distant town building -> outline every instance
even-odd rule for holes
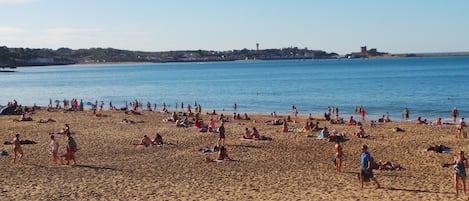
[[[364,46],[360,47],[360,52],[353,52],[344,56],[347,58],[363,58],[376,57],[386,55],[389,53],[383,52],[378,52],[376,48],[373,48],[369,50],[367,50],[367,46]]]

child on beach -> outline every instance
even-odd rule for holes
[[[21,142],[19,138],[20,136],[20,134],[16,134],[14,139],[13,139],[12,143],[14,147],[14,158],[13,163],[16,163],[17,157],[19,161],[22,157],[23,157],[24,153],[21,146]]]
[[[62,164],[62,162],[59,157],[58,152],[59,148],[59,144],[55,138],[55,136],[53,135],[51,135],[51,150],[54,161],[57,164]]]

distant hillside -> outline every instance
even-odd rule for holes
[[[10,48],[4,46],[0,48],[0,67],[17,66],[31,66],[76,64],[91,63],[126,62],[180,62],[203,61],[223,61],[246,60],[252,60],[256,59],[263,60],[286,59],[320,59],[337,58],[339,54],[333,53],[328,53],[323,51],[317,50],[300,49],[296,47],[279,49],[253,50],[244,49],[240,50],[224,51],[191,50],[183,51],[152,52],[134,51],[122,50],[110,48],[97,48],[73,50],[68,48],[61,48],[56,50],[48,49],[12,48]]]

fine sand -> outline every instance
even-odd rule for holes
[[[215,145],[218,134],[204,133],[195,128],[176,128],[172,122],[162,122],[170,114],[143,111],[141,115],[128,115],[121,111],[102,111],[110,117],[94,117],[90,111],[80,112],[49,112],[39,109],[32,117],[34,121],[26,122],[13,122],[18,116],[0,116],[0,135],[2,142],[12,140],[15,134],[19,132],[21,140],[33,140],[38,144],[22,145],[25,154],[20,163],[13,164],[12,145],[1,144],[0,148],[8,152],[9,156],[0,156],[1,183],[0,188],[0,200],[447,200],[455,198],[452,168],[444,168],[441,164],[451,162],[459,150],[469,151],[468,139],[455,139],[455,125],[434,126],[411,123],[392,122],[373,128],[365,127],[365,131],[372,137],[365,139],[350,137],[359,128],[355,126],[333,125],[320,120],[320,125],[348,134],[351,139],[343,143],[345,158],[341,173],[336,173],[331,161],[334,143],[310,138],[304,135],[319,135],[319,132],[304,133],[296,132],[281,133],[281,126],[265,125],[263,121],[271,118],[265,115],[250,115],[256,122],[244,120],[231,120],[225,123],[226,133],[226,147],[233,162],[205,162],[206,157],[215,157],[217,153],[202,153],[199,149]],[[50,132],[63,128],[65,123],[69,123],[79,149],[76,154],[77,165],[55,165],[50,154]],[[364,189],[360,188],[358,177],[361,148],[366,143],[371,154],[378,161],[392,160],[406,168],[402,171],[374,171],[375,175],[383,188],[377,189],[373,182],[366,183]],[[156,132],[160,133],[165,141],[176,144],[162,147],[157,146],[148,148],[135,146],[145,134],[154,139]],[[240,139],[245,127],[253,128],[254,125],[262,135],[273,137],[273,141],[246,141]],[[421,152],[433,143],[443,144],[455,150],[448,153]],[[306,116],[299,116],[288,126],[301,128],[306,120]],[[57,135],[61,154],[65,153],[66,136]],[[118,123],[124,118],[145,122],[133,124]],[[39,119],[55,119],[54,123],[37,123]],[[402,127],[406,132],[392,133],[394,126]],[[204,114],[202,117],[207,124],[209,119],[219,117]],[[467,199],[467,195],[460,195],[458,199]]]

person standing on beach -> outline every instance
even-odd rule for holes
[[[455,106],[452,111],[452,115],[453,123],[457,123],[456,122],[457,117],[459,114],[458,110]]]
[[[459,180],[461,181],[463,189],[462,189],[465,195],[466,193],[466,172],[465,170],[468,166],[469,168],[468,162],[464,155],[464,151],[460,151],[458,157],[457,155],[455,162],[451,164],[454,165],[454,180],[456,195],[459,195]]]
[[[337,141],[334,147],[335,155],[335,162],[336,172],[340,172],[341,171],[341,167],[343,156],[343,151],[342,146],[341,146],[339,141]]]
[[[55,136],[53,135],[51,135],[51,150],[54,161],[57,165],[60,164],[62,164],[62,162],[59,157],[58,152],[59,148],[59,144],[55,138]]]
[[[406,120],[410,119],[409,118],[409,109],[407,108],[405,108],[403,112],[404,118]]]
[[[219,134],[219,137],[217,143],[217,147],[219,147],[224,146],[225,136],[225,130],[224,123],[222,122],[218,130]]]
[[[366,113],[364,108],[361,109],[361,113],[362,121],[366,120],[365,119],[365,115]]]
[[[67,138],[68,136],[67,143],[67,152],[65,158],[67,162],[66,161],[66,165],[69,165],[69,161],[72,160],[76,165],[76,159],[75,161],[74,153],[76,152],[77,148],[77,144],[73,137],[72,138],[70,133],[67,133]]]
[[[14,158],[13,163],[16,163],[17,157],[19,161],[22,157],[23,157],[24,153],[21,146],[21,142],[19,138],[20,136],[20,134],[16,134],[14,139],[13,139],[12,143],[14,147]]]
[[[360,177],[361,188],[363,188],[365,177],[371,179],[376,183],[378,189],[379,187],[380,189],[380,185],[378,182],[376,178],[374,178],[371,166],[372,160],[372,158],[369,152],[368,153],[368,149],[367,145],[363,145],[362,148],[362,152],[360,158],[361,162],[361,166]]]

